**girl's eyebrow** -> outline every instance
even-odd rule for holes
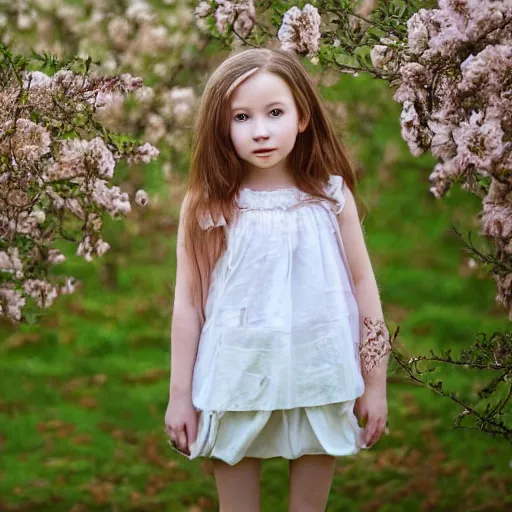
[[[283,102],[279,101],[275,101],[266,105],[264,108],[269,108],[270,106],[277,105],[281,105],[285,106],[285,104]],[[246,110],[250,110],[250,108],[249,107],[239,106],[234,105],[232,108],[232,110],[237,110],[241,109]]]

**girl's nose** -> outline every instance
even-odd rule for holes
[[[253,125],[253,138],[255,139],[264,138],[268,138],[269,134],[269,132],[268,128],[263,120],[256,120]]]

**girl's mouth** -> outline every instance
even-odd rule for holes
[[[271,154],[274,150],[274,149],[266,151],[261,151],[255,152],[253,153],[257,156],[267,156]]]

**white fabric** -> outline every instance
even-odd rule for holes
[[[295,187],[266,191],[241,190],[237,199],[241,211],[237,221],[230,226],[220,222],[227,235],[227,249],[214,268],[205,311],[205,323],[201,332],[193,377],[192,398],[196,409],[210,411],[267,411],[317,406],[353,400],[364,393],[364,383],[360,370],[358,348],[360,331],[358,307],[353,292],[353,283],[347,264],[336,215],[342,210],[344,204],[342,176],[332,176],[325,190],[336,200],[336,204],[314,198]],[[212,228],[213,222],[205,222],[206,229]]]
[[[288,459],[295,459],[304,455],[327,454],[335,456],[344,456],[356,454],[364,447],[362,435],[364,429],[359,426],[353,410],[355,399],[344,403],[313,407],[302,407],[285,410],[263,411],[247,411],[225,412],[220,422],[215,444],[212,451],[206,456],[220,459],[232,465],[236,464],[244,457],[268,458],[281,457]]]
[[[237,464],[244,457],[268,458],[281,457],[288,459],[295,459],[305,455],[327,454],[335,456],[344,456],[357,454],[361,449],[365,449],[363,434],[364,429],[359,426],[353,410],[355,399],[347,402],[311,407],[302,407],[284,410],[264,411],[243,411],[209,412],[201,411],[196,442],[190,446],[190,455],[173,448],[177,452],[191,460],[200,457],[218,458],[231,465]]]

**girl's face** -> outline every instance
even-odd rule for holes
[[[249,174],[253,171],[259,172],[263,171],[267,172],[287,174],[286,158],[293,149],[298,132],[304,130],[303,126],[299,123],[298,114],[292,91],[284,80],[275,74],[265,71],[258,71],[235,89],[231,102],[231,123],[230,133],[233,144],[239,157],[247,163]],[[273,149],[269,152],[259,154],[254,151],[263,149]]]

